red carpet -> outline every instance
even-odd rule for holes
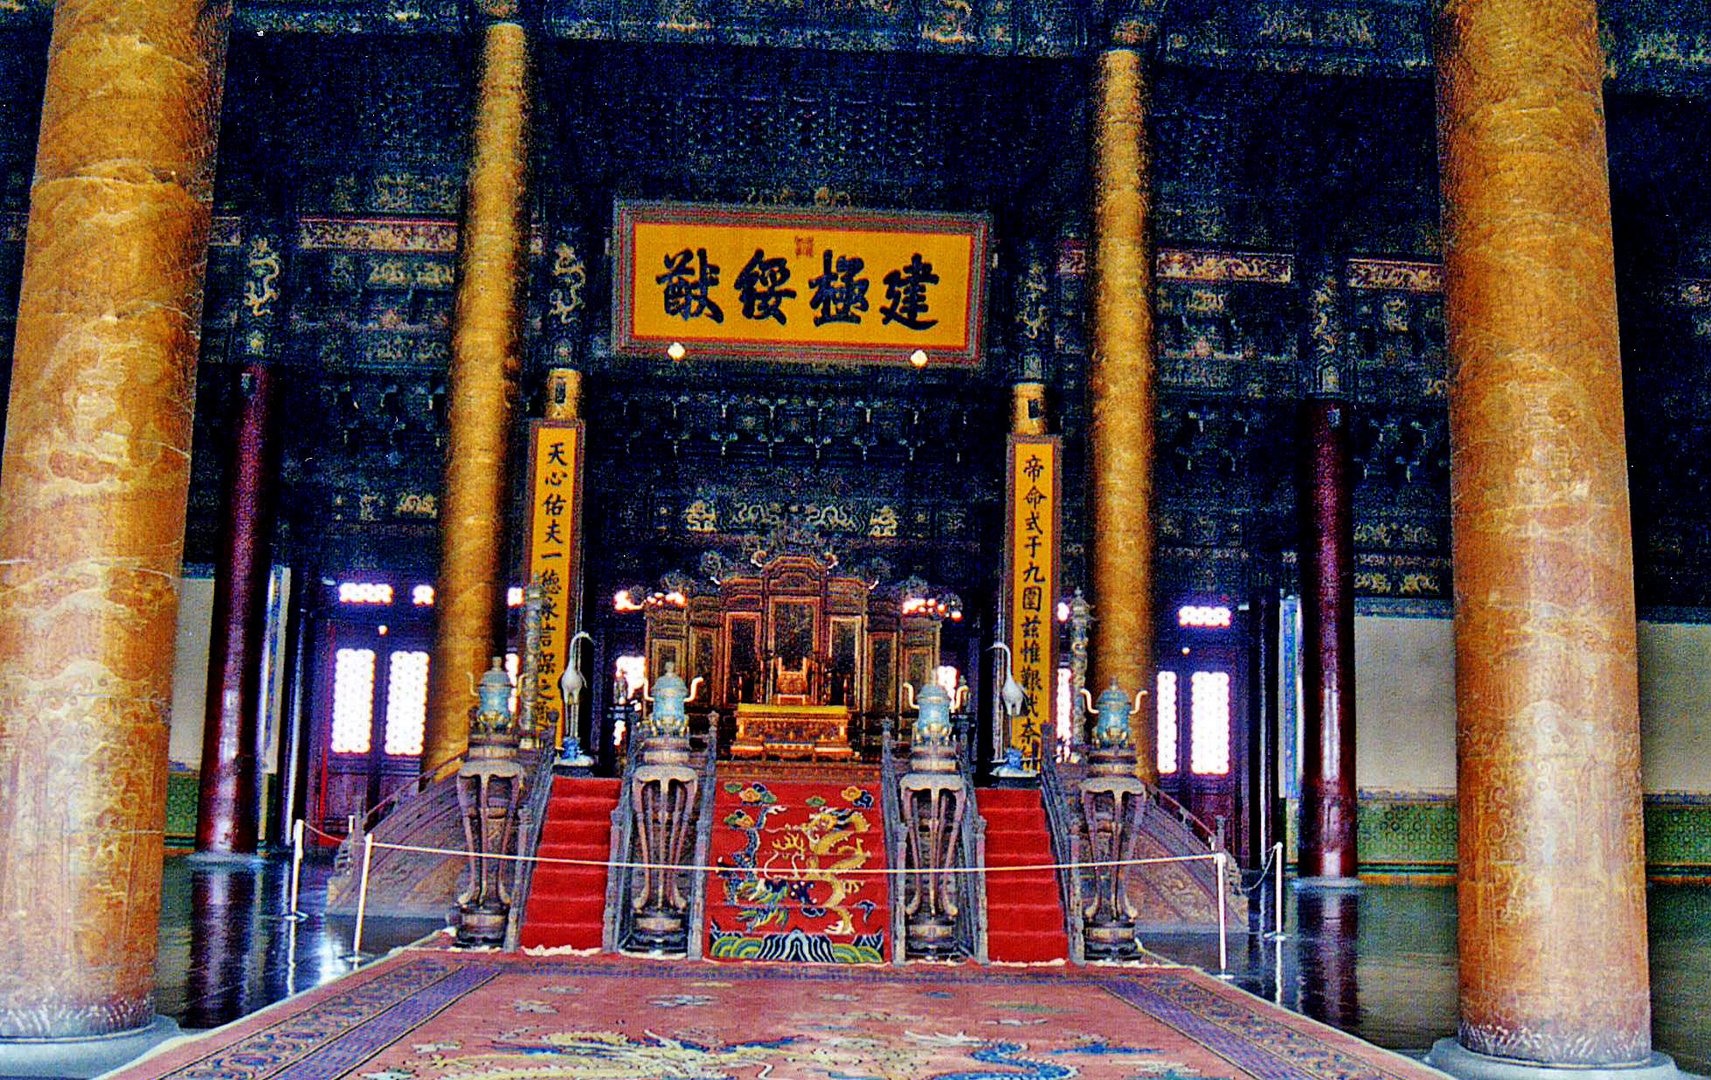
[[[1056,874],[1051,870],[994,873],[987,876],[988,958],[996,962],[1043,962],[1068,959],[1068,943]],[[986,821],[986,866],[1048,865],[1054,862],[1045,812],[1038,789],[995,789],[977,791],[977,807]]]
[[[543,863],[536,866],[520,938],[523,947],[571,947],[579,949],[599,949],[602,945],[607,873],[603,866],[578,866]],[[608,860],[612,812],[618,803],[620,780],[557,777],[554,782],[537,853],[542,858]]]
[[[854,964],[882,964],[888,956],[888,877],[877,874],[848,875],[842,871],[883,869],[887,863],[877,783],[865,780],[793,783],[725,780],[717,791],[712,830],[711,862],[721,868],[707,888],[708,958],[718,960],[754,960]]]
[[[910,968],[706,963],[610,957],[536,958],[509,954],[406,951],[198,1039],[170,1045],[150,1059],[115,1073],[113,1080],[548,1080],[826,1080],[839,1077],[887,1080],[1443,1080],[1442,1074],[1272,1005],[1190,969],[1002,969],[938,965]]]

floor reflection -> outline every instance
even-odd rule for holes
[[[317,986],[350,970],[351,919],[323,916],[329,862],[304,863],[299,905],[307,917],[299,921],[279,918],[288,908],[289,858],[278,857],[254,864],[202,864],[174,855],[165,862],[155,1009],[192,1030],[225,1024],[300,991]],[[364,931],[364,952],[379,954],[422,937],[442,925],[432,920],[368,919]]]
[[[1285,886],[1285,921],[1288,936],[1280,943],[1267,939],[1273,902],[1268,882],[1258,890],[1255,924],[1250,932],[1231,935],[1231,981],[1245,989],[1385,1047],[1420,1054],[1437,1039],[1455,1033],[1458,955],[1454,887],[1369,886],[1354,892],[1298,892]],[[1711,886],[1653,885],[1648,898],[1655,1045],[1692,1073],[1711,1074],[1711,1012],[1703,1004],[1711,998]],[[1165,957],[1216,971],[1218,959],[1216,935],[1145,935],[1146,947]]]
[[[1335,890],[1304,893],[1297,896],[1297,912],[1301,938],[1296,990],[1300,1011],[1346,1031],[1361,1026],[1361,1010],[1358,965],[1360,938],[1360,897],[1356,891]]]

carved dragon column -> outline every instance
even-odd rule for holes
[[[1606,74],[1595,0],[1448,0],[1439,16],[1437,94],[1450,368],[1451,479],[1458,731],[1460,1014],[1458,1037],[1435,1046],[1431,1061],[1447,1071],[1484,1076],[1570,1075],[1570,1070],[1632,1068],[1635,1076],[1674,1074],[1673,1062],[1651,1050],[1633,561],[1602,86]]]
[[[1095,75],[1094,187],[1091,297],[1092,337],[1089,361],[1090,519],[1088,573],[1093,602],[1092,659],[1096,686],[1115,681],[1126,696],[1150,690],[1153,679],[1153,450],[1156,413],[1152,307],[1152,262],[1144,57],[1137,49],[1116,48],[1099,55]],[[1133,725],[1139,775],[1156,782],[1155,730],[1149,723]]]
[[[1048,423],[1046,395],[1047,362],[1052,345],[1049,266],[1047,245],[1037,240],[1022,244],[1014,285],[1015,325],[1013,331],[1013,349],[1016,356],[1012,400],[1012,433],[1025,435],[1045,435]]]
[[[151,1023],[164,830],[168,724],[190,459],[193,397],[230,4],[205,0],[60,0],[55,7],[23,270],[0,496],[0,775],[6,778],[0,815],[0,1055],[19,1049],[6,1039],[94,1037],[144,1028]],[[33,1071],[15,1060],[6,1072]]]
[[[467,680],[482,670],[500,636],[506,593],[503,561],[508,447],[518,371],[528,239],[528,170],[530,46],[525,28],[516,20],[516,0],[482,0],[481,9],[487,17],[465,211],[460,240],[460,274],[455,303],[448,411],[448,441],[440,519],[441,559],[436,588],[436,624],[422,765],[424,774],[435,772],[464,751],[468,743]]]

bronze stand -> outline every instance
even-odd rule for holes
[[[906,836],[906,868],[904,903],[906,921],[905,944],[907,954],[936,958],[956,952],[955,931],[958,913],[956,876],[943,871],[955,865],[968,794],[958,765],[956,740],[950,719],[951,697],[938,683],[928,683],[916,700],[917,716],[912,737],[910,769],[899,781]]]
[[[686,919],[688,903],[682,889],[682,870],[691,852],[692,811],[699,789],[699,776],[689,765],[688,723],[685,706],[693,693],[669,662],[648,696],[654,708],[643,730],[642,761],[633,776],[632,801],[641,868],[636,871],[632,902],[636,942],[651,951],[683,951],[686,947]]]
[[[1114,680],[1097,702],[1097,719],[1089,752],[1089,776],[1080,786],[1081,811],[1088,835],[1089,860],[1095,863],[1119,863],[1137,858],[1142,832],[1140,824],[1152,795],[1148,786],[1135,776],[1136,755],[1130,731],[1131,704]],[[1092,871],[1095,898],[1084,907],[1086,951],[1091,958],[1114,959],[1131,957],[1139,951],[1134,924],[1137,913],[1128,897],[1129,865],[1095,866]]]
[[[456,939],[460,945],[502,945],[511,903],[505,883],[507,869],[495,855],[509,854],[523,782],[523,768],[516,759],[519,738],[509,708],[511,684],[501,658],[493,658],[490,670],[483,677],[479,696],[481,704],[473,711],[468,756],[456,774],[457,793],[470,861],[470,888],[459,898]]]

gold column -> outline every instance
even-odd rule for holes
[[[469,681],[484,672],[502,637],[506,584],[503,561],[508,449],[518,369],[527,245],[528,128],[530,57],[526,31],[515,22],[496,21],[486,29],[461,245],[451,361],[447,459],[441,509],[441,564],[436,587],[437,626],[430,671],[430,692],[422,765],[431,774],[464,751],[468,740]]]
[[[581,418],[582,392],[582,372],[568,368],[554,368],[548,372],[545,418],[549,420],[573,420]]]
[[[1012,430],[1015,434],[1028,435],[1043,435],[1047,433],[1046,390],[1044,384],[1037,382],[1020,382],[1013,385],[1012,418]]]
[[[214,161],[230,4],[193,0],[62,0],[56,5],[30,209],[0,492],[0,957],[0,1037],[85,1037],[139,1028],[151,1021],[163,847],[168,730],[180,567],[189,479],[192,413]]]
[[[1609,1066],[1647,1062],[1650,1042],[1633,569],[1602,86],[1605,73],[1594,0],[1449,0],[1442,13],[1437,81],[1451,387],[1450,403],[1458,725],[1460,1045],[1440,1043],[1433,1060],[1454,1071],[1466,1050],[1545,1066]]]
[[[1134,49],[1111,49],[1100,55],[1095,77],[1094,188],[1091,297],[1093,325],[1089,371],[1090,401],[1090,520],[1088,571],[1093,603],[1092,653],[1095,695],[1115,678],[1127,695],[1153,686],[1153,573],[1152,466],[1155,412],[1149,174],[1145,122],[1144,57]],[[1133,726],[1141,776],[1156,782],[1155,726],[1143,714]]]

